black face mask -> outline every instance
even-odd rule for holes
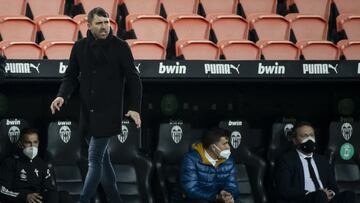
[[[315,152],[316,148],[316,146],[315,142],[311,141],[313,140],[309,140],[304,143],[302,143],[299,145],[299,149],[306,153],[310,153]]]

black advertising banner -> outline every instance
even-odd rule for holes
[[[224,79],[249,79],[253,80],[262,79],[270,79],[279,80],[284,79],[315,80],[331,79],[352,80],[360,79],[360,61],[347,61],[343,60],[339,61],[271,61],[267,60],[253,61],[229,61],[221,60],[217,61],[179,60],[136,60],[135,65],[143,79],[152,79],[156,80],[167,79],[197,79],[201,80]],[[7,79],[11,80],[44,79],[50,79],[59,80],[64,74],[68,65],[68,60],[7,60],[5,70],[7,74]]]

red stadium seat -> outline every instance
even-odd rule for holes
[[[289,40],[290,32],[290,24],[288,20],[287,20],[283,17],[279,15],[252,15],[254,16],[250,16],[249,20],[250,24],[250,30],[251,30],[255,31],[257,36],[256,38],[259,40]]]
[[[165,47],[167,46],[169,30],[169,25],[167,21],[162,17],[157,15],[130,15],[126,17],[126,31],[128,32],[133,30],[136,36],[136,39],[141,40],[156,41],[160,43]]]
[[[301,54],[304,58],[306,60],[339,60],[340,58],[340,51],[336,45],[329,41],[302,41],[304,42],[299,42],[296,44],[299,48],[301,50]]]
[[[259,47],[255,45],[256,44],[252,42],[243,40],[245,41],[225,41],[218,43],[218,47],[220,48],[221,54],[222,55],[223,55],[226,60],[259,60],[261,56],[261,52]]]
[[[43,57],[43,52],[42,50],[36,43],[32,42],[10,42],[4,41],[0,43],[0,50],[1,48],[3,54],[9,59],[42,59]]]
[[[42,34],[43,34],[44,40],[51,41],[73,41],[77,40],[77,33],[78,31],[76,22],[71,19],[70,17],[66,16],[41,16],[36,19],[36,22]]]
[[[337,45],[340,49],[342,54],[345,58],[347,60],[360,60],[360,40],[358,41],[356,41],[342,40],[338,42]]]
[[[360,1],[358,0],[333,0],[334,3],[338,12],[340,15],[345,14],[351,14],[360,15]]]
[[[207,17],[211,25],[212,30],[213,30],[216,37],[216,42],[220,42],[224,40],[247,40],[248,38],[249,26],[247,21],[241,17],[237,15],[212,15]]]
[[[239,2],[246,18],[250,17],[251,15],[264,14],[276,14],[277,4],[277,0],[239,0]]]
[[[300,52],[299,50],[292,42],[288,41],[259,41],[256,43],[260,48],[263,56],[265,60],[299,60],[300,56]]]
[[[196,15],[177,15],[169,17],[169,20],[171,28],[175,31],[177,39],[180,40],[207,40],[209,39],[210,29],[210,25],[208,21],[204,18],[200,16]]]
[[[199,0],[161,0],[161,4],[164,9],[165,13],[167,17],[174,15],[184,15],[188,14],[192,15],[197,14],[199,4]]]
[[[133,40],[127,40],[128,43],[131,49],[134,59],[149,60],[164,60],[166,56],[166,51],[164,47],[162,44],[156,41],[151,41]]]
[[[337,17],[337,31],[340,32],[345,32],[346,36],[347,39],[352,40],[360,40],[360,15],[341,15]]]
[[[0,16],[4,16],[19,15],[25,15],[26,7],[27,0],[0,0]]]
[[[66,41],[42,41],[40,44],[40,46],[43,50],[44,51],[44,55],[49,59],[69,59],[72,48],[74,44],[74,42],[72,41],[64,42]]]
[[[327,20],[329,19],[331,4],[332,0],[287,0],[287,9],[291,12],[309,15],[319,15],[323,17],[323,18]]]
[[[323,18],[321,16],[311,15],[305,15],[294,13],[286,15],[286,19],[290,22],[292,32],[294,33],[297,42],[298,41],[319,40],[327,40],[328,25],[327,21]]]
[[[96,7],[101,7],[105,9],[109,14],[109,17],[113,19],[114,20],[116,20],[117,12],[118,0],[74,0],[74,4],[77,5],[81,4],[86,14],[90,12],[90,10],[91,10]]]
[[[80,14],[76,16],[72,19],[77,23],[78,30],[81,34],[82,37],[86,37],[87,32],[88,28],[87,23],[87,15],[85,14]],[[115,35],[117,34],[118,26],[116,22],[112,19],[110,17],[110,21],[111,27],[113,31],[113,35]]]
[[[0,17],[0,35],[2,40],[5,41],[30,41],[34,42],[35,41],[36,33],[36,25],[32,20],[27,17],[23,16],[2,16],[4,17]]]
[[[220,3],[219,0],[200,0],[200,2],[205,12],[206,16],[216,14],[216,15],[220,14],[224,15],[229,14],[236,14],[237,12],[237,0],[222,0]]]
[[[119,4],[122,6],[124,6],[128,15],[137,15],[135,14],[142,15],[146,15],[144,14],[151,15],[160,14],[160,4],[159,0],[119,0]]]
[[[179,57],[184,57],[185,60],[219,60],[220,56],[220,51],[219,49],[213,42],[205,40],[182,40],[184,41],[180,41],[176,42],[176,56]]]
[[[63,15],[64,13],[65,0],[27,0],[32,14],[33,15],[33,19],[35,19],[40,16],[55,15]]]

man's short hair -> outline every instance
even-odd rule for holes
[[[221,137],[227,137],[225,138],[229,139],[230,135],[229,131],[221,128],[220,128],[215,127],[208,130],[206,130],[201,138],[201,142],[202,142],[204,148],[208,148],[211,145],[216,143],[220,141]]]
[[[19,138],[19,140],[17,141],[22,142],[25,136],[31,134],[37,134],[39,140],[39,131],[37,129],[31,128],[24,128],[23,130],[22,128]]]
[[[87,17],[88,23],[91,23],[93,21],[94,17],[94,15],[98,15],[97,16],[109,18],[109,14],[105,11],[106,10],[100,7],[97,7],[93,9],[89,12]]]
[[[312,123],[308,121],[300,121],[296,122],[292,130],[292,134],[291,134],[294,139],[297,135],[297,129],[298,129],[304,126],[308,126],[314,129],[314,127]]]

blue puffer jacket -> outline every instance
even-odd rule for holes
[[[205,152],[203,147],[201,143],[197,143],[192,145],[192,150],[186,154],[183,160],[180,173],[180,181],[183,191],[185,192],[186,198],[191,199],[198,199],[212,201],[216,199],[216,194],[223,190],[231,193],[234,198],[239,197],[239,190],[238,183],[236,180],[236,171],[234,161],[232,157],[227,160],[223,159],[218,161],[215,167],[209,162],[205,156]]]

